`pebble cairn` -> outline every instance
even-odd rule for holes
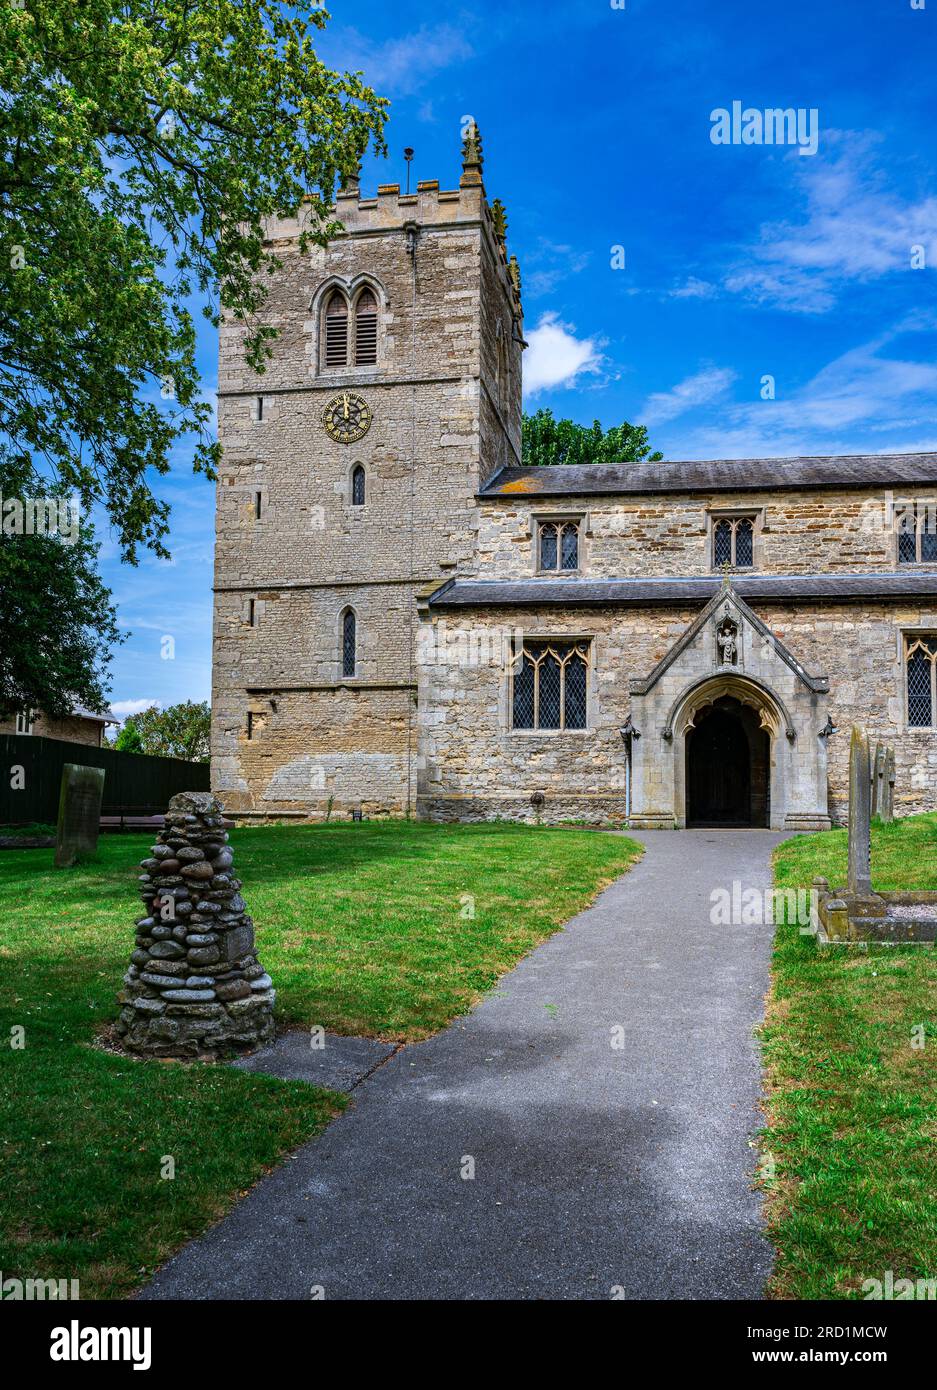
[[[151,856],[142,861],[141,892],[147,914],[136,923],[136,945],[119,1000],[122,1006],[116,1030],[127,1049],[151,1055],[212,1057],[231,1049],[243,1051],[271,1041],[274,1034],[272,981],[259,963],[254,948],[254,931],[237,879],[232,876],[233,861],[222,804],[208,793],[183,793],[173,797]]]

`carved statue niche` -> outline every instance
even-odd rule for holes
[[[716,629],[718,656],[719,663],[723,665],[738,665],[739,631],[738,625],[727,613]]]

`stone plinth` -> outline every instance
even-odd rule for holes
[[[141,890],[146,913],[136,924],[136,945],[124,983],[117,1032],[131,1051],[164,1056],[213,1056],[231,1050],[246,1051],[273,1040],[273,984],[256,957],[252,919],[247,915],[240,882],[233,875],[233,858],[221,803],[209,793],[182,793],[172,798],[164,826],[149,857],[142,862]]]

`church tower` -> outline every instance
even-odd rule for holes
[[[520,465],[522,316],[518,264],[507,256],[505,209],[485,200],[481,138],[473,125],[465,133],[460,187],[444,191],[436,181],[419,182],[414,195],[401,195],[399,185],[381,185],[375,198],[361,199],[357,176],[345,181],[334,211],[344,230],[326,246],[300,251],[301,215],[269,225],[269,243],[283,263],[272,283],[265,315],[279,330],[267,371],[258,376],[242,360],[242,326],[228,320],[221,328],[218,415],[223,455],[217,488],[213,681],[212,786],[236,817],[269,817],[404,813],[416,807],[417,731],[417,597],[451,577],[475,572],[478,492],[499,468]]]

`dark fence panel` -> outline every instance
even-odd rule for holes
[[[20,735],[0,735],[0,824],[55,823],[57,819],[62,767],[66,762],[103,768],[106,772],[102,816],[146,816],[164,813],[171,797],[181,791],[206,791],[210,789],[210,764],[117,751],[36,736]]]

